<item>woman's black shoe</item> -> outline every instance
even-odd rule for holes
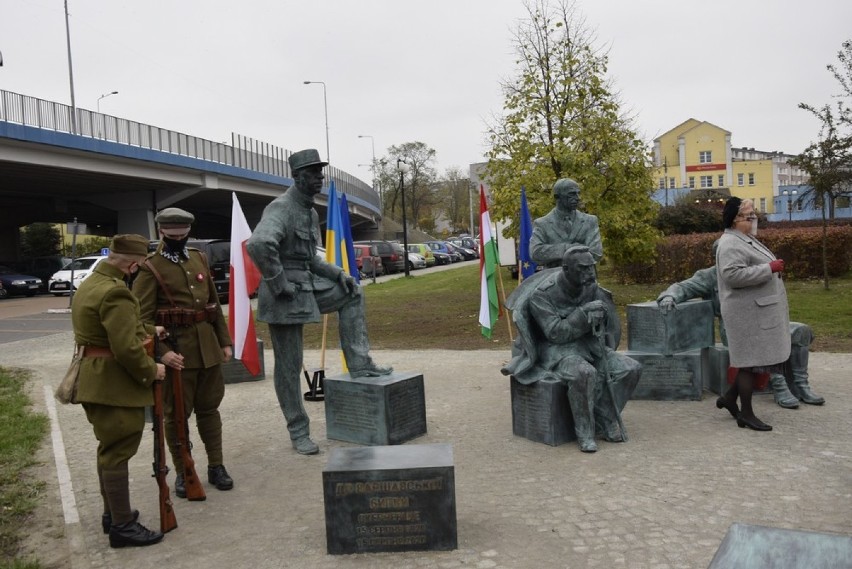
[[[747,426],[752,429],[758,431],[772,431],[772,426],[764,423],[757,418],[753,419],[745,419],[741,414],[737,416],[737,421],[738,427],[743,428]]]
[[[716,401],[716,408],[721,409],[726,408],[733,418],[738,418],[739,411],[735,403],[733,404],[733,408],[728,406],[727,402],[723,397],[719,397]]]

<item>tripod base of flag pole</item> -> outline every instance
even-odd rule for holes
[[[304,376],[308,385],[309,391],[304,393],[304,399],[307,401],[324,401],[324,369],[320,368],[310,370],[310,373],[307,369],[303,369]]]

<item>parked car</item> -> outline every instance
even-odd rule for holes
[[[8,294],[4,287],[3,286],[1,281],[0,284],[0,299],[5,298]]]
[[[384,268],[381,257],[378,255],[378,251],[375,246],[363,244],[354,244],[356,265],[363,278],[375,276],[380,276],[384,274]]]
[[[409,252],[416,253],[424,257],[427,267],[435,266],[436,262],[435,256],[431,249],[424,243],[417,244],[409,244],[408,246]]]
[[[387,275],[404,270],[405,266],[405,253],[400,244],[379,240],[366,240],[354,242],[358,244],[375,245],[377,249],[378,254],[381,258],[384,269]]]
[[[417,253],[409,252],[408,255],[408,262],[409,270],[422,269],[426,269],[426,263],[425,258],[421,255]]]
[[[48,292],[56,296],[60,296],[70,294],[72,289],[72,269],[73,271],[73,290],[77,290],[81,282],[86,279],[100,262],[108,257],[98,255],[96,256],[86,256],[75,259],[67,264],[51,276],[48,282]]]
[[[454,244],[464,248],[472,250],[476,252],[478,257],[479,244],[475,239],[469,236],[461,236],[457,237],[452,237],[447,240]]]
[[[453,244],[455,248],[462,256],[464,261],[478,259],[479,255],[478,251],[474,250],[461,246]]]
[[[34,296],[38,293],[42,283],[41,279],[35,276],[31,275],[22,274],[7,266],[0,266],[0,283],[9,296],[16,295]]]
[[[30,257],[14,261],[0,261],[0,265],[6,266],[21,274],[36,276],[42,281],[40,292],[47,292],[48,283],[51,276],[56,272],[60,270],[66,265],[71,262],[72,258],[59,255],[53,255],[49,256],[42,256]]]
[[[436,264],[449,264],[461,259],[461,255],[454,251],[451,252],[452,245],[442,241],[428,241],[424,244],[431,249],[436,259]]]

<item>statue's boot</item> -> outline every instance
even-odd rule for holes
[[[593,400],[588,391],[594,392],[594,388],[584,389],[581,386],[569,385],[568,390],[568,397],[573,417],[574,425],[579,447],[582,452],[590,453],[597,452],[597,446],[594,438],[595,430],[595,425],[593,411]]]
[[[809,385],[808,363],[809,359],[809,350],[807,346],[799,346],[794,342],[791,352],[790,362],[793,378],[791,389],[794,395],[804,403],[812,405],[822,405],[826,402],[824,398],[813,393]]]
[[[339,311],[339,333],[341,345],[349,372],[352,377],[377,377],[392,374],[393,368],[389,366],[381,366],[376,364],[369,355],[370,349],[364,313],[364,304],[363,295],[358,295],[345,304]]]
[[[773,391],[774,399],[777,404],[783,408],[794,409],[799,407],[799,399],[791,393],[787,385],[785,377],[782,374],[774,373],[770,377],[770,385]]]

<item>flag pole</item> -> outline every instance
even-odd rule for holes
[[[505,307],[506,301],[506,297],[505,290],[503,282],[502,271],[498,269],[498,276],[502,298],[501,306],[506,312],[507,317],[506,319],[508,330],[510,342],[513,342],[513,337],[511,321],[511,312]]]
[[[327,341],[328,314],[324,314],[323,317],[322,336],[321,341],[320,368],[324,370],[325,366],[325,357]]]

